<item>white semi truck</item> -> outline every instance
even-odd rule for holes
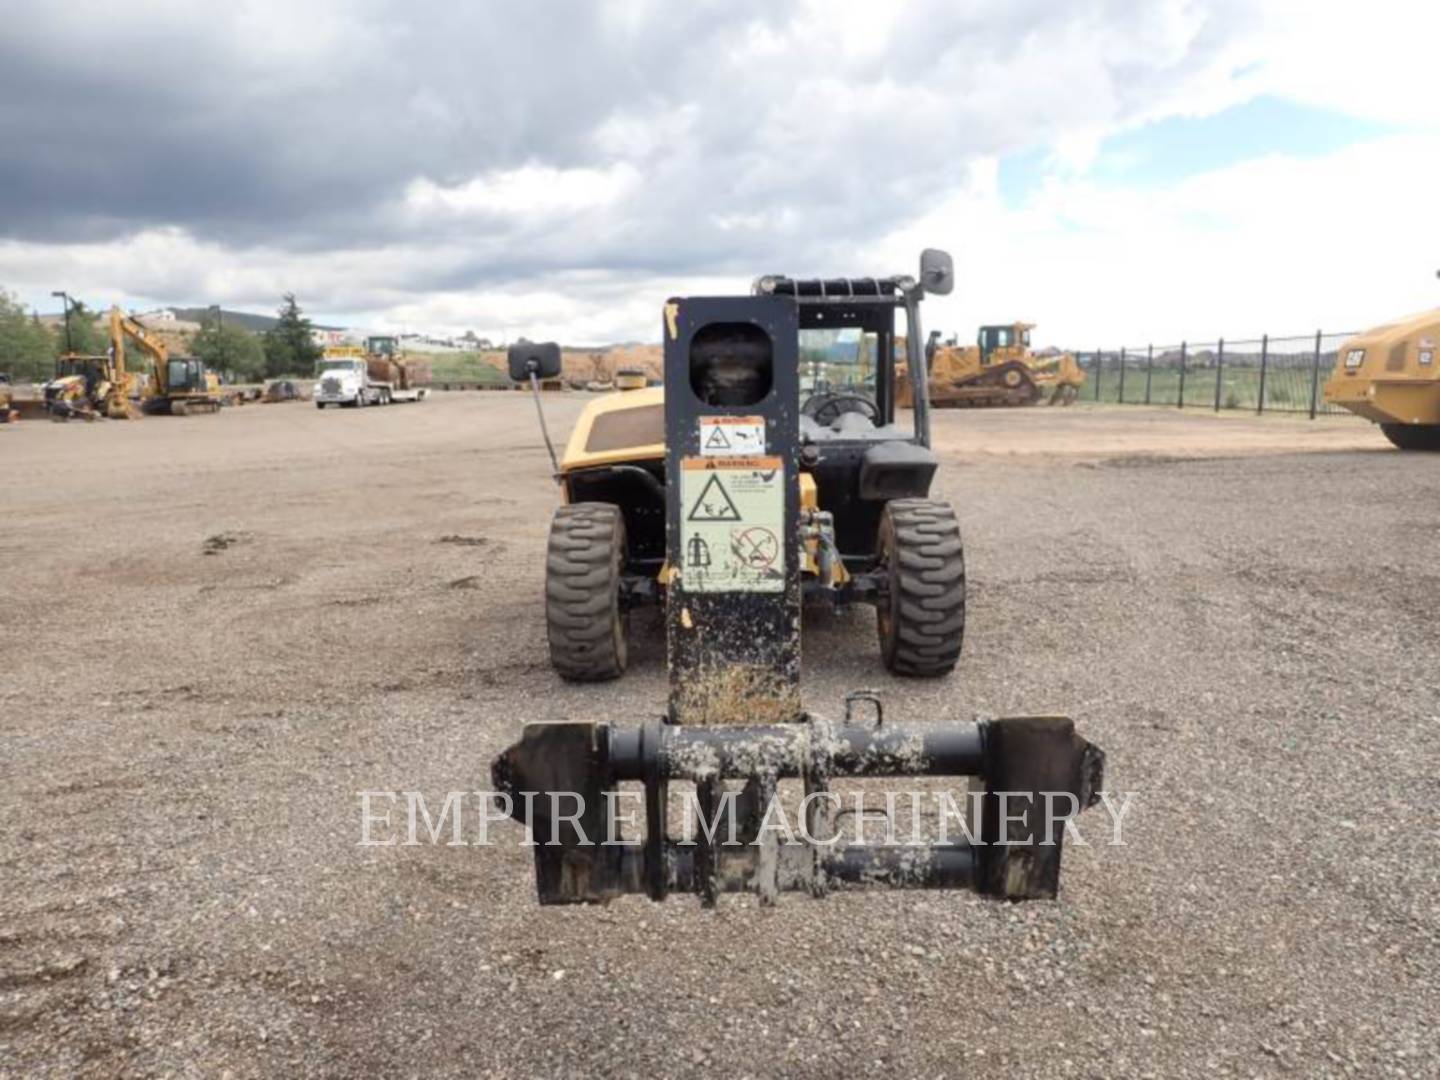
[[[393,337],[369,337],[363,350],[357,346],[328,346],[320,362],[312,397],[318,409],[333,405],[349,407],[420,401],[428,395],[430,376],[428,361],[398,356],[398,341]]]

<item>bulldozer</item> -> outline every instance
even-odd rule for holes
[[[11,377],[8,373],[0,373],[0,424],[13,423],[19,419],[19,412],[13,408],[13,397]]]
[[[965,572],[959,527],[953,508],[929,494],[938,461],[930,446],[924,355],[919,348],[919,301],[952,289],[953,265],[945,252],[926,250],[917,277],[802,279],[776,275],[759,278],[748,295],[671,298],[662,308],[663,386],[616,393],[587,405],[559,459],[545,426],[541,381],[560,374],[560,347],[526,342],[508,350],[510,376],[530,385],[564,503],[554,514],[547,551],[545,601],[551,661],[563,678],[612,679],[626,668],[626,613],[648,603],[664,608],[669,693],[664,713],[640,726],[572,721],[530,723],[491,766],[496,801],[531,832],[537,894],[541,904],[602,903],[624,894],[695,895],[712,907],[723,893],[754,893],[765,906],[789,890],[812,894],[878,887],[974,890],[1011,901],[1056,896],[1065,822],[1098,799],[1104,758],[1064,716],[1025,716],[920,727],[887,721],[875,690],[846,695],[842,720],[833,723],[803,706],[800,691],[802,608],[806,599],[875,605],[882,660],[896,674],[939,677],[955,667],[964,626]],[[832,779],[922,776],[978,778],[965,840],[911,846],[846,837],[843,810]],[[906,353],[917,387],[909,429],[897,422],[894,349],[896,314],[907,319]],[[772,826],[786,783],[801,785],[800,838]],[[643,835],[613,814],[624,782],[641,785]],[[691,795],[702,824],[673,832],[671,791]]]
[[[1030,351],[1030,333],[1035,324],[1017,322],[1009,324],[981,326],[974,346],[960,346],[954,338],[942,344],[939,333],[933,331],[927,345],[931,400],[935,407],[1021,406],[1041,403],[1068,405],[1075,401],[1086,377],[1071,354],[1040,357]],[[901,390],[902,404],[908,404],[912,396],[907,372]]]
[[[1343,343],[1337,353],[1335,365],[1323,388],[1324,402],[1340,406],[1378,424],[1391,444],[1402,450],[1440,451],[1440,373],[1435,360],[1440,343],[1440,309],[1434,309],[1373,328]]]

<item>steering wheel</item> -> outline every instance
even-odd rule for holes
[[[813,399],[807,405],[805,410],[818,425],[825,427],[832,425],[842,414],[856,412],[866,416],[874,424],[878,426],[880,421],[880,414],[877,406],[871,399],[859,394],[842,394],[826,394]]]

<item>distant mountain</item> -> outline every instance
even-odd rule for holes
[[[236,326],[255,333],[261,333],[273,327],[279,320],[274,316],[221,309],[221,319],[224,324]],[[173,311],[179,320],[199,323],[210,318],[213,309],[209,307],[172,307],[168,310]],[[344,328],[313,323],[314,328],[324,330],[339,330]]]

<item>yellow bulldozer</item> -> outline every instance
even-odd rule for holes
[[[1440,342],[1440,309],[1435,309],[1373,328],[1345,342],[1338,351],[1335,366],[1324,388],[1324,400],[1379,424],[1386,437],[1401,450],[1440,451],[1440,374],[1435,363]]]
[[[1030,333],[1035,324],[1017,322],[1009,324],[981,326],[975,345],[960,346],[955,339],[942,343],[938,332],[932,332],[927,346],[930,398],[935,407],[1023,406],[1042,402],[1067,405],[1075,401],[1086,378],[1071,353],[1040,357],[1030,351]],[[909,405],[912,395],[907,375],[901,380],[899,404]]]

